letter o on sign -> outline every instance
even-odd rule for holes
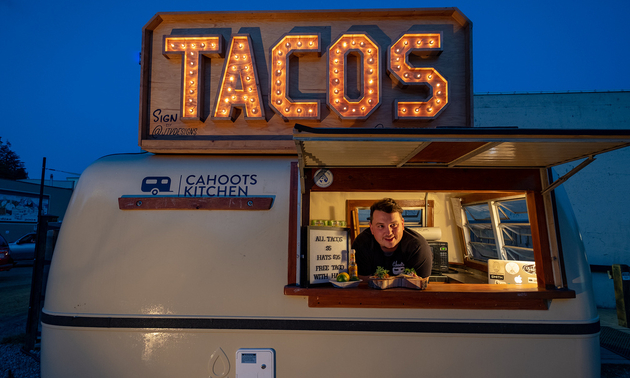
[[[366,119],[380,105],[381,97],[380,66],[380,46],[366,34],[361,34],[342,34],[330,47],[328,53],[328,81],[327,104],[341,119]],[[357,52],[360,57],[360,69],[362,80],[362,90],[358,100],[351,100],[346,96],[347,84],[347,55],[352,52]]]

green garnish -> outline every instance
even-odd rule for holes
[[[405,268],[403,274],[408,275],[417,276],[417,273],[416,273],[414,268]]]
[[[381,279],[388,278],[389,278],[389,270],[387,270],[380,266],[378,266],[375,273],[374,272],[374,276]]]

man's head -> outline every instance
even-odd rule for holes
[[[386,198],[373,204],[370,210],[370,230],[384,252],[393,252],[402,238],[404,227],[404,220],[402,216],[402,209],[392,198]]]

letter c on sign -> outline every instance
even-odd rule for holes
[[[293,119],[303,119],[320,120],[320,101],[316,99],[301,101],[296,101],[290,98],[289,93],[289,60],[292,55],[301,55],[309,53],[314,53],[321,56],[320,34],[295,34],[287,33],[271,48],[271,56],[270,81],[271,87],[269,104],[272,110],[277,113],[286,121]]]

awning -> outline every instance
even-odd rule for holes
[[[394,129],[376,128],[313,128],[296,124],[293,135],[302,168],[331,167],[413,167],[502,168],[546,168],[581,159],[592,161],[594,156],[630,145],[630,130],[572,129],[469,128],[398,128]]]

